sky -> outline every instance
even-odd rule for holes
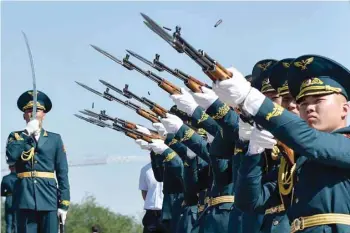
[[[100,91],[105,89],[98,79],[103,79],[121,88],[128,83],[131,91],[155,101],[166,108],[172,107],[172,103],[168,95],[154,83],[135,71],[129,71],[95,51],[89,45],[94,44],[108,51],[120,59],[126,55],[125,49],[130,49],[149,59],[153,59],[156,53],[160,53],[160,60],[172,68],[178,68],[206,82],[210,81],[190,58],[177,52],[144,25],[140,12],[147,14],[160,24],[173,29],[177,25],[182,26],[182,36],[197,49],[203,49],[226,67],[234,66],[245,74],[250,74],[254,64],[260,60],[268,58],[280,59],[308,54],[318,54],[331,58],[350,68],[350,33],[349,29],[350,17],[350,2],[2,2],[1,29],[1,153],[2,170],[6,167],[4,156],[6,138],[11,131],[23,129],[26,125],[16,105],[17,99],[24,91],[32,89],[31,72],[27,52],[21,31],[27,34],[33,55],[38,89],[43,91],[51,98],[53,105],[51,112],[47,114],[44,129],[61,134],[70,160],[83,161],[94,158],[126,156],[134,156],[139,159],[128,162],[86,167],[71,167],[69,173],[72,202],[79,202],[87,195],[94,195],[99,203],[116,212],[129,215],[139,215],[143,207],[143,201],[138,186],[139,171],[149,160],[148,153],[139,149],[133,140],[113,130],[100,128],[78,119],[72,115],[85,108],[91,109],[94,102],[94,111],[105,110],[110,115],[151,127],[150,123],[131,110],[117,103],[108,101],[91,93],[77,85],[74,81],[79,81]],[[181,87],[181,81],[165,73],[158,73]],[[134,58],[130,59],[145,69],[152,69]],[[216,29],[214,25],[221,18],[222,22]]]

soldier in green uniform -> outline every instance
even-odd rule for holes
[[[202,223],[198,232],[229,232],[229,217],[234,210],[237,221],[235,223],[235,232],[240,232],[240,224],[241,212],[233,206],[234,198],[233,194],[234,186],[232,176],[232,156],[234,152],[234,143],[238,137],[238,115],[226,105],[219,100],[215,95],[204,100],[200,106],[206,110],[206,114],[216,121],[220,125],[222,130],[216,134],[214,139],[209,148],[206,142],[203,142],[192,130],[171,117],[162,121],[167,130],[176,132],[176,138],[183,141],[188,144],[188,147],[199,154],[205,152],[209,157],[209,161],[212,168],[213,178],[213,184],[210,193],[210,198],[205,211],[202,215],[200,220]],[[191,95],[185,89],[181,89],[182,95],[173,95],[172,97],[179,108],[192,115],[195,108],[194,100],[190,102]],[[204,94],[208,93],[207,89],[203,88],[206,92]]]
[[[14,205],[18,212],[17,227],[18,232],[24,233],[51,232],[58,232],[58,218],[64,223],[70,202],[70,193],[68,175],[68,166],[65,148],[60,135],[52,132],[47,131],[42,127],[45,116],[51,109],[52,105],[51,101],[47,95],[39,90],[37,93],[37,119],[30,120],[32,115],[33,103],[33,91],[25,91],[19,98],[17,102],[18,108],[23,112],[23,116],[27,124],[24,130],[17,131],[10,133],[7,141],[6,150],[7,163],[15,165],[18,179],[15,186]]]
[[[328,58],[316,55],[304,55],[295,59],[290,66],[288,73],[288,86],[290,92],[299,105],[300,118],[282,107],[274,103],[245,81],[239,71],[234,72],[233,79],[216,83],[219,97],[231,105],[240,105],[253,116],[256,122],[271,133],[279,140],[289,147],[294,150],[296,162],[291,171],[290,180],[292,196],[287,214],[291,224],[290,232],[334,232],[350,232],[350,198],[349,194],[350,186],[349,170],[350,166],[350,129],[347,125],[346,119],[350,109],[349,103],[350,83],[350,71],[338,63]],[[276,188],[266,186],[262,189],[249,190],[253,192],[263,192],[264,198],[272,198],[276,193]],[[251,156],[252,160],[260,157]]]
[[[17,232],[16,223],[16,213],[15,209],[13,205],[13,195],[14,191],[15,183],[17,180],[17,176],[16,174],[14,165],[9,165],[10,173],[2,178],[1,187],[1,196],[6,198],[5,203],[5,215],[6,229],[6,233],[15,233]]]
[[[236,202],[237,206],[244,211],[261,212],[265,214],[264,220],[262,225],[261,232],[270,233],[288,232],[290,228],[290,224],[285,212],[285,206],[288,205],[290,199],[289,194],[282,191],[271,208],[265,208],[265,203],[259,201],[263,199],[255,196],[249,197],[252,192],[245,191],[250,190],[266,184],[273,186],[277,186],[277,176],[279,168],[284,170],[285,166],[279,166],[281,160],[283,165],[285,161],[281,157],[282,147],[271,144],[274,150],[266,149],[260,154],[260,164],[250,163],[250,157],[243,155],[242,160],[242,167],[239,173],[239,177],[237,181]],[[288,88],[286,84],[289,65],[294,59],[288,59],[284,59],[278,62],[271,60],[264,60],[257,63],[252,71],[255,73],[255,79],[252,86],[262,92],[265,96],[270,98],[275,103],[279,104],[297,114],[296,106],[290,98]]]

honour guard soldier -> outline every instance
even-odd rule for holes
[[[285,161],[282,157],[280,151],[284,151],[281,145],[277,146],[275,141],[272,135],[268,133],[271,137],[272,143],[270,144],[261,138],[259,143],[255,143],[257,138],[257,134],[252,133],[253,141],[250,143],[249,148],[261,146],[262,141],[265,144],[264,151],[258,155],[243,155],[242,163],[242,167],[239,174],[239,178],[237,183],[236,200],[238,207],[245,211],[261,212],[265,214],[261,230],[261,232],[270,233],[288,232],[290,228],[290,224],[285,212],[285,207],[290,203],[290,193],[285,191],[287,184],[281,186],[277,186],[278,179],[277,174],[286,174],[285,170],[290,171],[291,167]],[[271,62],[267,60],[259,61],[253,70],[260,70],[266,67],[266,70],[256,77],[252,86],[260,91],[276,103],[279,104],[296,113],[295,105],[290,97],[287,82],[287,76],[289,65],[294,59],[284,59],[278,62]],[[265,203],[268,199],[262,197],[258,191],[262,186],[267,187],[276,187],[275,199],[270,200],[268,204]],[[263,64],[271,63],[269,67]],[[264,135],[262,130],[259,135]],[[253,149],[248,152],[252,153]],[[267,145],[270,145],[271,150]],[[253,132],[257,132],[255,129]]]
[[[15,188],[14,204],[18,213],[17,226],[18,232],[27,233],[48,232],[46,233],[58,232],[58,218],[64,224],[67,212],[70,202],[70,193],[68,175],[68,166],[65,148],[60,135],[52,132],[47,131],[42,127],[45,116],[51,109],[52,105],[51,101],[47,95],[39,90],[37,93],[37,119],[30,120],[32,115],[33,104],[33,91],[25,91],[19,98],[17,102],[18,108],[23,112],[23,116],[27,124],[24,130],[16,131],[11,133],[8,138],[6,149],[7,163],[15,165],[18,179]]]
[[[350,166],[350,128],[346,126],[346,119],[350,109],[349,103],[350,83],[350,71],[338,63],[328,58],[316,55],[305,55],[295,59],[290,66],[288,74],[288,84],[290,92],[299,105],[300,118],[274,103],[249,85],[238,71],[234,72],[233,79],[216,83],[220,97],[231,105],[240,105],[253,116],[256,123],[269,131],[279,140],[294,150],[296,161],[295,165],[291,171],[292,197],[287,213],[288,217],[292,223],[290,232],[313,232],[350,232],[350,198],[349,194],[350,184],[349,170]],[[268,195],[268,190],[264,189],[265,194]]]
[[[15,233],[17,232],[16,227],[16,214],[15,209],[13,205],[13,195],[14,191],[15,183],[17,180],[17,176],[16,174],[14,165],[10,165],[9,168],[11,172],[11,173],[3,177],[1,184],[1,196],[6,198],[5,203],[5,215],[6,229],[6,233]]]

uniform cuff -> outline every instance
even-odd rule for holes
[[[257,89],[253,88],[252,87],[249,93],[245,99],[243,103],[243,109],[249,113],[250,115],[255,116],[258,112],[266,97],[259,91]]]
[[[59,207],[57,207],[64,210],[68,210],[70,203],[70,201],[66,200],[60,200]]]

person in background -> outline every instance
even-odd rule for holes
[[[147,163],[144,167],[143,166],[140,172],[139,183],[139,188],[141,192],[144,202],[144,208],[146,211],[142,221],[143,227],[144,225],[143,233],[161,233],[165,232],[161,224],[161,216],[163,197],[163,192],[162,194],[163,187],[163,183],[156,181],[152,168],[151,163]]]

